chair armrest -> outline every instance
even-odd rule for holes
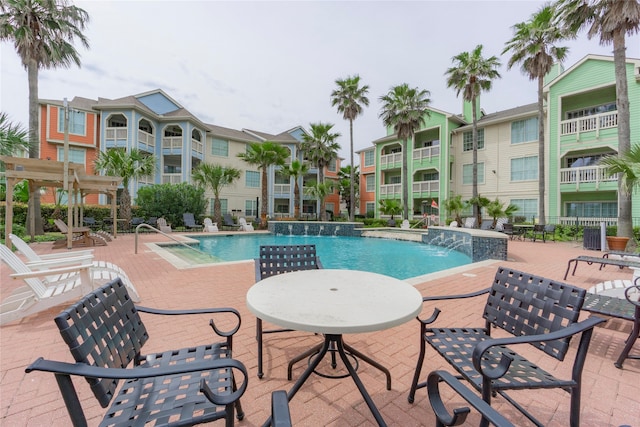
[[[83,264],[91,264],[93,261],[93,255],[82,255],[73,257],[69,256],[65,257],[46,260],[24,262],[30,269],[39,269],[52,267],[59,266]]]
[[[484,419],[499,427],[511,427],[514,425],[500,414],[492,407],[459,381],[455,376],[445,371],[434,371],[429,374],[427,381],[427,386],[429,401],[438,420],[443,426],[453,426],[462,425],[465,421],[467,416],[470,411],[468,407],[455,408],[452,415],[450,415],[440,395],[440,382],[445,382],[459,395],[481,413]]]
[[[21,278],[19,279],[38,277],[48,276],[58,274],[78,272],[92,268],[92,265],[86,264],[82,265],[78,265],[67,267],[52,269],[40,270],[23,273],[16,273],[9,275],[15,279]]]
[[[451,295],[431,296],[423,297],[423,302],[432,301],[436,301],[456,299],[461,299],[475,297],[483,295],[488,293],[491,288],[486,288],[481,290],[470,293],[464,294]],[[422,319],[419,317],[417,317],[418,321],[423,325],[421,327],[423,330],[426,325],[433,323],[439,315],[441,311],[436,307],[432,315],[427,319]],[[424,334],[424,330],[422,331]]]
[[[319,257],[317,255],[316,260],[316,264],[318,269],[324,269],[324,268]]]
[[[140,367],[136,366],[129,368],[107,368],[90,365],[83,363],[72,363],[48,360],[40,357],[26,368],[25,372],[39,371],[50,372],[56,374],[73,375],[91,378],[116,379],[129,379],[150,378],[169,375],[177,375],[192,372],[220,369],[237,369],[247,376],[246,367],[240,361],[228,358],[220,359],[209,359],[187,363],[163,366],[145,367]]]
[[[140,312],[159,315],[184,315],[205,314],[228,313],[236,317],[237,321],[235,327],[228,331],[223,331],[217,328],[213,320],[213,318],[209,323],[217,335],[224,337],[229,337],[235,334],[239,330],[241,323],[241,315],[236,309],[227,307],[223,308],[208,308],[196,309],[174,310],[168,310],[145,307],[136,305],[136,309]]]
[[[509,368],[511,361],[509,357],[504,355],[498,367],[490,370],[483,370],[481,363],[484,353],[490,348],[496,346],[516,345],[519,344],[552,341],[572,336],[594,328],[598,324],[605,322],[605,319],[594,316],[580,322],[574,323],[562,329],[553,332],[534,335],[512,337],[488,339],[476,345],[473,351],[472,359],[474,368],[484,376],[494,379],[499,378],[505,374]]]
[[[256,283],[261,280],[260,261],[259,257],[254,259],[254,263],[255,281]]]
[[[60,259],[70,257],[76,257],[93,255],[94,249],[90,249],[88,250],[84,250],[68,252],[64,252],[49,254],[42,254],[38,256],[43,260],[56,259]]]
[[[271,398],[271,406],[272,414],[271,423],[272,427],[291,427],[292,425],[288,401],[287,394],[284,390],[277,390],[272,393]]]

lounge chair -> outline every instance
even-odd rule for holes
[[[202,230],[203,226],[195,222],[194,214],[192,213],[183,213],[183,220],[185,227],[186,227],[190,230],[194,230],[198,231]]]
[[[496,223],[494,230],[497,231],[503,231],[504,224],[508,223],[508,218],[504,218],[497,218]]]
[[[223,229],[226,228],[230,228],[234,229],[239,230],[240,226],[240,224],[234,222],[234,221],[231,215],[227,213],[223,215]]]
[[[247,222],[245,218],[241,218],[240,217],[239,222],[240,231],[254,231],[254,228],[252,224],[248,223]]]
[[[480,228],[482,230],[491,230],[493,226],[493,221],[491,218],[490,220],[484,219],[486,220],[482,220]]]
[[[203,220],[204,230],[206,232],[218,232],[219,230],[217,226],[217,223],[212,222],[211,218],[206,218]]]
[[[172,230],[171,226],[167,224],[166,220],[163,218],[158,218],[157,221],[157,227],[161,232],[166,233],[170,233],[173,231]]]
[[[101,235],[87,231],[90,229],[86,229],[78,232],[73,230],[72,247],[89,246],[103,246],[107,245],[107,239]],[[60,219],[55,219],[54,223],[61,233],[68,234],[69,229],[66,223]],[[53,245],[54,248],[61,248],[67,246],[67,237],[63,239],[56,240]]]
[[[466,228],[475,228],[476,226],[476,218],[474,217],[469,217],[465,218],[463,227]]]
[[[93,259],[93,250],[86,250],[46,255],[39,255],[24,241],[14,234],[9,235],[12,244],[29,260],[25,265],[32,270],[48,269],[50,264],[54,263],[58,266],[77,265],[89,265],[91,268],[91,277],[94,282],[101,284],[120,276],[122,280],[129,289],[129,293],[135,302],[140,300],[139,295],[132,282],[124,270],[115,264],[105,261],[98,261]]]

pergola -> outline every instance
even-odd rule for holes
[[[84,210],[82,199],[85,195],[92,193],[99,193],[111,195],[111,201],[113,224],[117,224],[116,199],[118,187],[122,181],[121,177],[87,175],[85,171],[84,165],[76,163],[68,163],[68,168],[65,168],[65,162],[15,157],[0,156],[6,167],[5,175],[6,179],[6,187],[5,236],[8,237],[12,230],[13,210],[13,188],[18,181],[27,180],[30,194],[41,187],[65,188],[69,190],[67,223],[68,228],[67,239],[67,248],[71,250],[72,242],[73,228],[82,225]],[[81,194],[80,215],[78,219],[76,206],[75,225],[73,219],[75,194]],[[35,229],[35,217],[31,217],[30,229]],[[33,199],[29,198],[29,209],[33,210]],[[114,225],[114,235],[117,235],[117,227]]]

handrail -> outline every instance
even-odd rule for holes
[[[143,223],[136,226],[135,235],[135,254],[139,253],[138,252],[138,232],[141,227],[148,228],[169,238],[179,244],[202,254],[208,255],[209,257],[213,257],[212,255],[193,247],[193,246],[185,244],[184,242],[178,240],[172,236],[148,224]]]

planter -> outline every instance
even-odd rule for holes
[[[625,237],[611,236],[607,236],[606,239],[609,250],[621,251],[625,251],[629,238]]]

